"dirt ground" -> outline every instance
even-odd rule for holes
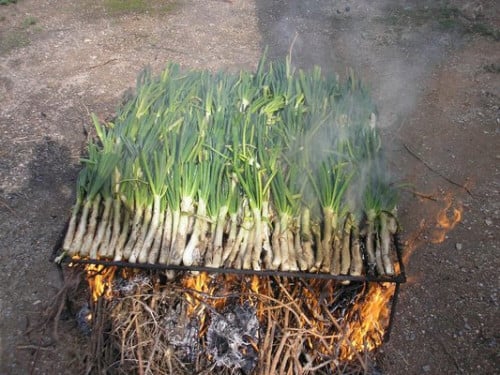
[[[68,317],[60,322],[57,342],[28,342],[25,332],[35,322],[61,285],[60,275],[49,259],[73,205],[75,182],[90,123],[90,112],[109,120],[145,65],[158,72],[169,61],[177,61],[185,68],[230,69],[253,68],[267,45],[270,57],[281,57],[290,52],[296,65],[306,67],[315,64],[343,74],[347,65],[353,67],[371,88],[376,101],[391,169],[405,186],[399,207],[409,282],[403,285],[390,341],[383,346],[378,357],[382,374],[495,374],[500,367],[499,302],[499,270],[500,182],[500,93],[499,2],[493,1],[412,1],[320,0],[296,1],[239,0],[100,1],[20,0],[0,8],[0,374],[73,374],[81,372],[84,339]],[[445,213],[440,225],[437,220],[440,210]]]

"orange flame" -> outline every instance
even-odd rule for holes
[[[231,289],[238,289],[237,291],[241,296],[242,299],[251,292],[255,294],[259,293],[263,286],[258,276],[254,276],[242,283],[236,275],[226,274],[222,274],[211,276],[207,272],[202,272],[194,275],[192,274],[187,275],[182,279],[181,284],[185,288],[190,290],[184,294],[189,305],[187,312],[189,316],[202,314],[204,310],[202,306],[202,299],[204,304],[219,309],[223,308],[226,304],[227,300],[224,296],[231,292]]]
[[[437,213],[436,220],[437,224],[432,236],[431,242],[435,244],[442,243],[445,239],[448,232],[454,229],[457,224],[461,221],[463,209],[462,205],[459,201],[453,207],[453,200],[451,194],[449,194],[444,197],[445,207]]]
[[[209,284],[211,280],[207,272],[202,272],[195,275],[189,275],[183,279],[182,283],[185,288],[191,289],[194,293],[185,293],[185,297],[189,305],[188,308],[188,316],[192,316],[196,311],[199,315],[203,311],[197,311],[201,305],[201,301],[195,297],[197,293],[210,294],[210,289]]]
[[[357,301],[349,315],[348,321],[352,322],[346,335],[347,339],[345,344],[341,349],[341,358],[351,360],[358,352],[367,351],[372,351],[382,344],[384,333],[389,319],[390,311],[388,304],[394,293],[395,284],[389,283],[382,284],[372,284],[368,293],[361,301]]]
[[[331,329],[332,325],[325,321],[324,310],[321,300],[327,296],[334,299],[335,282],[326,283],[321,280],[310,280],[307,288],[297,288],[297,284],[283,280],[280,287],[283,305],[273,306],[267,303],[277,297],[277,290],[272,291],[271,286],[258,276],[251,276],[242,280],[233,275],[219,275],[212,277],[204,273],[196,275],[187,275],[182,281],[183,286],[190,291],[185,293],[185,297],[189,304],[187,310],[188,316],[198,316],[200,324],[200,333],[204,331],[206,319],[206,306],[210,306],[216,309],[224,308],[228,301],[224,296],[240,294],[241,302],[247,301],[255,306],[257,316],[260,321],[267,316],[266,311],[271,310],[290,305],[303,306],[304,310],[297,317],[295,329],[306,329],[310,332],[315,332],[304,342],[310,349],[314,348],[321,351],[326,355],[330,355],[329,350],[334,347],[340,348],[340,360],[351,360],[361,352],[374,350],[381,345],[390,314],[389,302],[394,294],[394,284],[390,283],[376,284],[370,284],[366,292],[359,295],[344,318],[348,322],[347,328],[338,334],[332,333],[329,344],[325,346],[321,343],[315,342],[315,338],[325,334],[325,330]]]
[[[255,275],[253,277],[252,275],[251,285],[250,290],[251,288],[251,291],[257,294],[258,293],[259,293],[260,286],[260,282],[259,278]]]
[[[92,296],[92,299],[95,303],[103,294],[107,299],[112,299],[112,284],[117,267],[111,266],[112,267],[107,267],[103,265],[89,264],[85,267],[87,276],[87,280],[89,285]]]
[[[304,284],[284,279],[275,284],[271,279],[252,276],[239,277],[235,275],[212,275],[203,272],[196,274],[188,274],[180,281],[184,289],[183,293],[186,303],[186,312],[189,316],[198,318],[200,338],[207,332],[210,316],[207,312],[212,309],[219,311],[236,298],[242,303],[247,302],[255,306],[257,317],[261,323],[272,316],[272,312],[282,308],[286,317],[289,313],[288,309],[295,308],[294,318],[290,318],[290,325],[283,326],[285,330],[309,332],[303,344],[310,350],[322,352],[327,356],[338,353],[340,360],[350,361],[363,352],[372,351],[381,345],[390,314],[389,303],[394,293],[394,284],[390,283],[377,284],[373,283],[365,285],[359,293],[345,315],[336,318],[332,312],[329,319],[325,312],[325,307],[335,302],[337,285],[334,281],[310,280]],[[87,278],[92,294],[92,301],[96,301],[103,295],[107,300],[113,297],[112,283],[117,268],[100,265],[86,265]],[[325,337],[324,341],[318,340],[321,336]],[[281,316],[279,312],[275,316]]]

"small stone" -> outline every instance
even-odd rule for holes
[[[491,226],[493,223],[494,222],[490,219],[486,219],[485,222],[486,225]]]
[[[423,372],[427,373],[430,372],[431,368],[430,365],[424,365],[422,368]]]
[[[462,250],[463,246],[462,243],[456,243],[455,246],[456,250],[460,250],[458,251]]]

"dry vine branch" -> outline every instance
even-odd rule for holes
[[[342,306],[360,294],[361,289],[353,286],[348,289],[339,286],[342,292],[335,292],[337,284],[324,281],[294,281],[277,277],[261,279],[258,289],[251,290],[249,284],[231,279],[234,285],[228,289],[225,285],[225,276],[219,276],[209,285],[221,289],[207,292],[179,286],[172,287],[172,281],[164,285],[144,280],[135,284],[133,280],[119,282],[131,282],[134,288],[114,287],[112,300],[101,298],[97,305],[102,311],[94,316],[106,317],[107,322],[95,322],[93,334],[103,334],[103,339],[92,346],[94,352],[87,356],[101,362],[93,368],[107,369],[111,373],[123,374],[132,372],[146,374],[160,373],[169,374],[209,373],[215,371],[225,375],[243,373],[240,369],[217,366],[208,354],[206,337],[210,323],[213,319],[225,319],[224,314],[232,311],[230,307],[249,302],[254,308],[262,332],[257,340],[249,338],[246,345],[254,350],[257,362],[253,374],[326,374],[330,371],[336,371],[341,374],[366,372],[368,365],[352,344],[344,326],[339,319],[344,319]],[[352,361],[346,362],[341,356],[339,345],[346,345],[354,354]],[[188,307],[193,310],[192,316],[186,316]],[[119,348],[114,354],[110,347]],[[313,300],[318,307],[311,306]],[[238,285],[242,288],[238,294]]]

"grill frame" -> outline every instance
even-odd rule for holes
[[[200,272],[230,274],[257,276],[276,276],[292,278],[336,280],[340,282],[383,283],[394,283],[395,287],[393,296],[391,302],[389,320],[384,334],[383,341],[385,342],[389,341],[393,326],[395,317],[395,313],[400,290],[400,285],[407,281],[405,269],[402,254],[399,232],[394,235],[394,247],[396,255],[396,263],[399,267],[400,272],[396,275],[392,276],[384,276],[366,275],[362,276],[340,275],[333,275],[325,273],[317,273],[294,271],[264,270],[217,268],[211,267],[155,264],[143,263],[132,263],[124,261],[114,261],[98,259],[71,259],[67,257],[62,261],[68,265],[72,263],[83,265],[102,265],[106,267],[110,267],[139,269],[153,271],[162,271],[171,270],[181,272]]]
[[[141,263],[133,263],[125,261],[116,261],[100,259],[93,259],[65,258],[65,262],[79,264],[90,264],[108,266],[115,266],[119,268],[131,268],[147,270],[170,270],[182,272],[200,272],[215,273],[263,276],[277,276],[295,278],[322,279],[343,281],[362,282],[386,282],[400,284],[406,282],[406,275],[403,260],[399,236],[397,232],[394,236],[394,246],[396,254],[396,263],[399,267],[400,272],[396,275],[391,276],[365,275],[360,276],[344,275],[334,275],[326,273],[318,273],[295,271],[265,270],[242,269],[226,268],[220,268],[201,266],[193,266]]]

